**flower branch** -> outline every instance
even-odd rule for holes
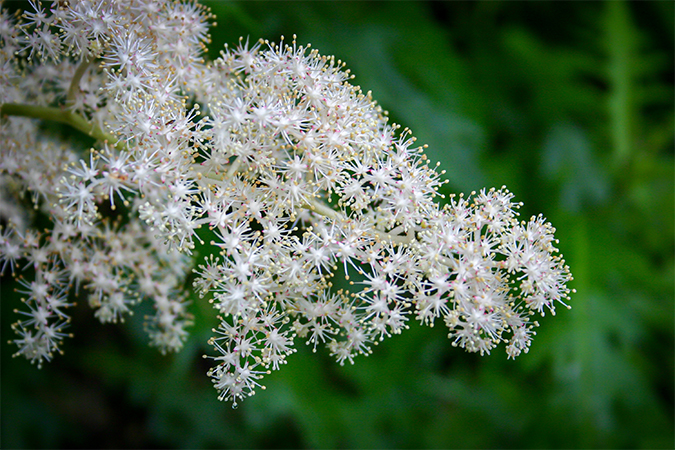
[[[352,76],[341,61],[295,42],[241,42],[210,63],[203,59],[211,13],[194,3],[162,0],[151,14],[142,2],[55,2],[52,13],[27,14],[23,24],[4,14],[0,30],[9,69],[0,73],[0,115],[28,117],[67,124],[99,141],[85,160],[80,149],[42,134],[37,124],[7,120],[0,131],[0,177],[11,179],[53,222],[47,231],[29,226],[28,214],[16,213],[0,234],[0,265],[13,270],[26,259],[36,272],[35,281],[20,279],[26,306],[15,326],[17,352],[39,365],[60,351],[68,324],[69,293],[74,290],[86,298],[100,322],[121,322],[137,302],[151,301],[156,311],[146,324],[151,343],[164,351],[180,350],[191,321],[186,299],[193,293],[209,300],[220,323],[212,338],[214,367],[208,372],[220,398],[235,404],[261,387],[261,378],[282,366],[301,338],[315,349],[323,344],[341,365],[371,353],[375,343],[405,330],[412,319],[428,325],[443,321],[452,345],[486,355],[502,342],[510,359],[528,351],[534,332],[533,313],[553,312],[569,298],[571,273],[554,246],[554,229],[541,215],[522,222],[512,195],[507,189],[484,189],[467,197],[451,195],[446,205],[440,205],[438,188],[445,183],[408,130],[391,123],[371,96],[350,83]],[[201,264],[192,253],[201,226],[208,225],[215,235]],[[65,97],[65,108],[27,105],[38,98],[50,105]],[[195,266],[193,291],[183,289],[183,283]],[[116,20],[97,21],[100,10]],[[45,73],[58,73],[56,80],[46,78]],[[99,65],[87,62],[95,54]]]

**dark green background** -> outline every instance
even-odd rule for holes
[[[443,328],[415,327],[381,344],[369,358],[359,357],[354,366],[339,367],[323,348],[314,355],[303,345],[284,367],[265,379],[267,388],[234,409],[219,401],[205,374],[209,364],[202,359],[213,322],[210,305],[192,304],[198,322],[183,352],[164,357],[148,346],[142,327],[143,307],[122,326],[100,326],[84,303],[72,310],[74,338],[66,341],[64,354],[39,371],[23,359],[10,359],[15,347],[2,343],[1,447],[97,447],[240,448],[244,447],[519,448],[673,448],[674,252],[673,2],[624,2],[210,2],[219,24],[213,31],[213,57],[226,41],[234,45],[240,35],[277,41],[282,34],[346,61],[364,91],[370,90],[395,121],[409,127],[449,177],[446,193],[507,185],[524,204],[523,217],[542,212],[558,229],[559,246],[574,274],[572,310],[559,309],[557,317],[544,317],[530,352],[510,362],[501,348],[484,358],[452,348]],[[16,302],[10,278],[2,278],[2,341],[10,340]]]

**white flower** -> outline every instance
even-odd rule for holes
[[[163,351],[180,349],[190,321],[183,284],[194,262],[189,257],[199,242],[212,250],[195,272],[194,291],[211,302],[221,321],[212,340],[217,365],[209,372],[220,398],[236,402],[254,393],[264,375],[281,367],[295,350],[296,337],[314,348],[325,345],[340,364],[372,351],[373,344],[405,330],[412,317],[432,327],[438,318],[447,326],[451,343],[473,352],[488,353],[504,340],[509,358],[528,351],[536,322],[530,322],[530,312],[552,311],[569,296],[570,273],[554,246],[553,228],[541,216],[520,223],[512,194],[503,187],[451,198],[442,206],[438,188],[444,183],[408,130],[390,123],[372,97],[349,83],[351,76],[342,63],[296,43],[240,42],[211,64],[203,61],[210,12],[193,2],[86,0],[55,4],[49,13],[38,2],[20,25],[5,13],[0,14],[0,38],[7,51],[0,51],[3,115],[11,116],[0,127],[0,174],[2,198],[27,192],[37,208],[53,221],[53,229],[38,233],[17,225],[29,221],[31,215],[18,212],[0,233],[0,263],[14,271],[22,258],[35,270],[34,282],[21,278],[27,305],[16,325],[18,352],[39,365],[60,349],[69,320],[67,294],[71,288],[84,290],[100,322],[121,322],[137,302],[151,300],[157,313],[147,323],[151,343]],[[44,136],[35,122],[15,115],[63,121],[98,140],[94,149],[85,149]],[[343,275],[350,290],[337,290],[333,279]],[[211,230],[209,242],[200,242],[206,227]],[[47,106],[57,102],[66,109]]]

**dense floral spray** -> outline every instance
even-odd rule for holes
[[[450,343],[472,352],[488,353],[503,340],[510,358],[528,350],[537,323],[532,316],[566,303],[571,275],[555,246],[554,228],[541,216],[521,221],[512,195],[505,187],[445,198],[438,191],[444,181],[409,131],[392,123],[371,97],[352,84],[343,63],[298,43],[240,42],[211,63],[202,58],[213,18],[209,10],[193,2],[145,0],[127,1],[85,0],[54,3],[50,11],[31,1],[34,10],[14,16],[3,10],[0,16],[0,220],[0,268],[17,276],[24,303],[14,328],[18,353],[40,366],[63,347],[74,297],[85,298],[101,322],[120,322],[140,300],[154,303],[155,315],[146,320],[151,343],[166,352],[180,349],[191,321],[184,284],[191,272],[197,276],[191,288],[212,304],[220,323],[211,340],[215,365],[209,372],[220,398],[234,402],[253,394],[263,375],[279,368],[301,339],[314,348],[324,344],[341,364],[371,351],[374,344],[405,329],[411,319],[430,325],[441,320],[448,328]],[[95,139],[91,149],[46,133],[41,125],[48,120],[63,122]],[[205,260],[194,261],[195,246],[213,249]]]

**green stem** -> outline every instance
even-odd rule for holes
[[[609,112],[613,150],[614,168],[621,171],[625,169],[626,164],[630,163],[633,132],[634,99],[632,95],[634,80],[634,74],[633,69],[637,55],[635,39],[636,34],[632,26],[628,5],[624,2],[613,1],[606,3],[608,46],[610,91],[609,98]]]
[[[80,81],[91,62],[84,60],[78,67],[76,71],[69,87],[65,104],[69,107],[75,103],[75,98],[79,89],[79,85]]]
[[[334,210],[324,203],[318,200],[308,199],[302,207],[325,217],[341,221],[346,221],[347,219],[338,212]],[[415,240],[414,231],[410,229],[405,237],[397,234],[396,233],[396,229],[388,232],[379,228],[373,227],[372,235],[374,235],[377,240],[384,239],[396,244],[407,244],[411,243]]]
[[[116,138],[90,122],[80,115],[62,108],[10,103],[5,103],[0,106],[0,116],[17,116],[33,118],[58,122],[69,125],[95,139],[113,144],[117,142]],[[114,146],[120,150],[125,147],[119,143]]]
[[[323,202],[317,199],[307,199],[305,203],[299,207],[311,211],[322,216],[338,221],[347,221],[346,217]],[[402,245],[412,243],[415,239],[414,231],[410,229],[405,237],[394,233],[400,228],[388,232],[379,228],[373,227],[372,234],[378,240],[384,239],[398,245]],[[229,169],[226,175],[223,177],[213,173],[204,173],[200,171],[201,168],[197,165],[193,165],[194,172],[199,174],[198,179],[202,180],[206,183],[216,184],[221,183],[230,178],[234,175],[239,167],[237,164],[233,171],[233,167],[239,159],[237,159]]]

